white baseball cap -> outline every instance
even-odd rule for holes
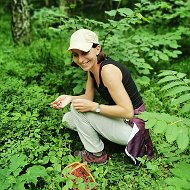
[[[82,51],[87,52],[92,48],[93,43],[98,44],[99,44],[98,37],[95,32],[90,31],[92,30],[84,29],[80,29],[78,30],[71,35],[70,41],[70,45],[68,49],[69,50],[74,49],[78,49]]]

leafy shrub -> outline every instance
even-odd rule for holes
[[[143,113],[142,116],[145,120],[149,120],[147,122],[147,127],[149,128],[153,128],[153,130],[157,133],[165,134],[166,138],[166,139],[169,143],[173,143],[176,139],[177,144],[180,149],[184,150],[188,147],[190,134],[188,128],[190,127],[189,108],[190,110],[189,99],[190,101],[189,94],[190,89],[189,84],[189,79],[185,78],[186,74],[182,73],[179,73],[175,71],[166,70],[161,72],[158,76],[163,78],[158,81],[158,84],[165,84],[161,89],[161,91],[168,91],[163,95],[167,98],[170,97],[169,101],[168,106],[171,114],[161,113],[147,113]],[[171,115],[172,113],[176,115]]]
[[[76,68],[70,66],[71,58],[70,54],[66,52],[70,34],[78,28],[84,27],[94,30],[99,34],[105,53],[124,64],[130,69],[140,89],[143,93],[143,98],[146,104],[147,112],[141,115],[147,122],[155,147],[155,158],[149,162],[144,158],[139,158],[142,167],[133,166],[124,153],[124,147],[120,147],[122,152],[110,152],[111,158],[107,165],[101,166],[94,164],[90,165],[90,169],[96,180],[96,189],[109,189],[113,190],[120,189],[187,189],[189,182],[186,171],[189,167],[189,110],[188,47],[188,40],[189,33],[187,29],[189,16],[187,1],[173,1],[166,2],[146,2],[142,5],[137,3],[135,9],[119,8],[106,12],[108,19],[104,22],[78,17],[68,18],[60,9],[42,9],[33,15],[33,42],[27,46],[13,46],[9,32],[9,38],[6,32],[10,30],[10,26],[1,19],[2,31],[0,37],[2,44],[2,52],[0,52],[0,67],[1,71],[0,90],[0,113],[1,117],[0,130],[0,184],[3,189],[70,189],[74,187],[72,182],[73,176],[69,176],[67,179],[63,177],[65,165],[78,160],[71,155],[72,150],[82,146],[76,134],[69,131],[61,123],[62,114],[68,111],[68,107],[60,111],[53,110],[49,104],[60,94],[79,94],[84,91],[86,77],[83,72]],[[83,183],[79,178],[77,184],[81,189],[85,188]],[[161,69],[165,70],[157,76]],[[168,71],[172,68],[177,71]],[[117,144],[116,150],[120,149]],[[180,172],[184,170],[184,175]],[[110,147],[115,146],[111,143]]]

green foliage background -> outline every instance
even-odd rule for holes
[[[124,148],[106,142],[111,148],[110,152],[111,158],[107,165],[99,166],[93,164],[89,166],[96,183],[90,183],[91,189],[95,186],[99,189],[123,190],[130,189],[136,190],[153,189],[164,190],[189,189],[190,185],[189,175],[190,167],[189,151],[190,117],[190,69],[189,65],[190,59],[190,1],[181,0],[177,1],[172,0],[168,1],[144,1],[140,3],[133,4],[132,9],[127,8],[124,1],[113,9],[104,13],[104,21],[77,16],[68,17],[62,9],[52,7],[35,10],[32,16],[32,35],[30,45],[20,44],[16,46],[12,43],[10,23],[12,18],[1,9],[0,24],[1,28],[0,39],[1,48],[0,55],[0,67],[1,71],[0,78],[0,114],[1,118],[0,127],[0,186],[2,190],[7,189],[21,190],[28,189],[70,189],[77,187],[82,190],[86,188],[82,180],[78,179],[74,185],[73,176],[63,177],[69,172],[64,169],[67,164],[79,160],[71,155],[74,150],[82,147],[77,134],[65,128],[61,121],[62,115],[69,110],[69,106],[60,111],[53,110],[49,104],[60,94],[79,94],[84,91],[86,74],[77,68],[70,66],[72,56],[66,52],[71,34],[77,29],[84,27],[96,31],[99,35],[105,53],[125,65],[129,68],[136,82],[145,102],[147,111],[140,116],[147,121],[146,127],[150,129],[155,151],[155,156],[153,160],[147,162],[145,158],[139,158],[142,167],[134,166],[124,153]]]

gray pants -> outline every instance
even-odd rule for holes
[[[127,145],[132,130],[131,126],[126,123],[123,119],[119,119],[107,117],[97,113],[91,112],[82,113],[77,111],[71,105],[71,111],[65,114],[62,121],[66,124],[67,127],[78,132],[78,134],[86,150],[92,153],[96,153],[102,151],[104,148],[104,144],[99,136],[99,134],[103,137],[111,141],[112,142],[122,145]]]

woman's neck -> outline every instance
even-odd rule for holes
[[[100,83],[99,72],[99,64],[98,64],[94,65],[94,66],[90,72],[94,75],[94,78],[96,82],[96,83],[98,87]]]

